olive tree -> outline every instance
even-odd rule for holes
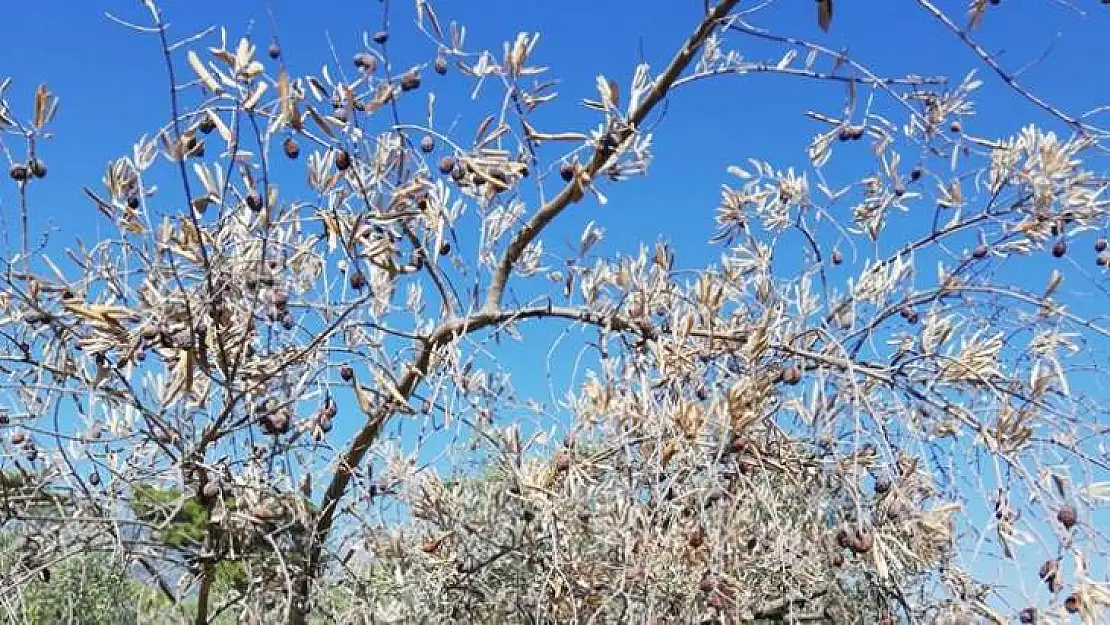
[[[417,0],[413,28],[367,34],[360,50],[335,51],[318,74],[294,74],[285,63],[276,19],[271,39],[175,32],[153,1],[116,20],[156,43],[166,69],[167,119],[109,164],[100,183],[74,180],[112,234],[55,253],[32,247],[26,217],[47,177],[50,130],[59,102],[44,85],[28,109],[0,103],[0,131],[24,232],[0,271],[4,448],[1,522],[25,537],[0,594],[10,604],[75,553],[111,552],[127,573],[162,596],[137,618],[193,622],[696,622],[1055,623],[1077,612],[1087,625],[1104,621],[1110,601],[1102,505],[1110,498],[1100,363],[1110,326],[1074,306],[1083,294],[1106,289],[1106,134],[1092,114],[1069,113],[1026,87],[973,37],[997,3],[973,2],[966,26],[927,0],[917,0],[914,19],[937,19],[1016,100],[1033,104],[1042,116],[1002,136],[979,136],[973,126],[979,78],[878,74],[863,59],[756,25],[781,9],[729,0],[706,3],[678,43],[664,64],[631,66],[625,79],[601,75],[582,103],[597,117],[588,128],[545,127],[560,101],[534,34],[513,35],[499,53],[470,45],[464,25]],[[765,73],[836,86],[828,102],[786,102],[820,128],[806,152],[783,164],[746,152],[705,182],[723,181],[715,230],[704,235],[721,260],[700,268],[680,265],[681,248],[651,238],[634,254],[606,254],[604,233],[632,220],[607,189],[652,174],[653,133],[666,133],[665,103],[706,81],[737,81]],[[520,395],[500,354],[514,340],[536,357],[570,341],[578,354],[556,360],[561,406]],[[494,104],[467,124],[442,124],[454,103],[436,96],[439,83],[459,81]],[[560,252],[550,231],[555,222],[581,233],[570,252]],[[1053,266],[1046,284],[1019,265],[1031,258]],[[833,2],[816,3],[820,28],[836,28]],[[757,62],[741,53],[756,40],[779,55]]]

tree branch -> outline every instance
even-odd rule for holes
[[[468,317],[447,322],[423,341],[417,355],[397,385],[398,392],[406,399],[410,398],[422,378],[426,375],[431,364],[431,357],[435,350],[465,335],[496,325],[519,320],[542,318],[561,318],[608,328],[617,331],[633,331],[648,339],[658,336],[652,327],[617,314],[607,315],[584,309],[542,306],[508,311],[482,311]],[[395,404],[386,404],[381,407],[379,414],[372,418],[356,436],[350,447],[343,455],[322,500],[315,534],[318,541],[313,548],[314,559],[318,556],[322,541],[330,532],[339,501],[345,493],[354,471],[361,463],[366,453],[377,438],[382,428],[395,411]]]
[[[596,313],[571,313],[562,309],[540,308],[531,309],[522,316],[522,311],[498,311],[513,266],[527,247],[580,193],[580,181],[567,184],[558,195],[540,209],[524,227],[516,233],[497,268],[482,313],[444,324],[424,341],[396,387],[400,396],[407,400],[427,373],[434,350],[462,335],[511,319],[548,316],[572,318],[585,322],[599,322]],[[348,487],[354,472],[396,408],[387,403],[358,433],[340,460],[322,500],[308,567],[309,575],[316,574],[323,543],[330,533],[338,506]],[[722,0],[702,21],[675,56],[643,101],[630,115],[628,127],[622,129],[621,141],[627,138],[665,96],[719,23],[738,4],[740,0]],[[603,146],[597,148],[584,173],[587,179],[592,178],[610,156],[612,148]]]
[[[599,146],[580,177],[567,184],[559,194],[538,210],[536,214],[513,237],[495,272],[484,306],[485,310],[491,311],[499,309],[512,268],[529,244],[535,240],[547,225],[580,196],[582,179],[591,181],[611,155],[612,147]],[[657,78],[650,92],[635,110],[629,115],[628,127],[621,129],[617,144],[628,138],[662,100],[692,61],[697,53],[721,20],[738,4],[740,0],[722,0],[713,10],[709,12],[673,58],[663,74]]]
[[[1027,100],[1060,120],[1081,134],[1087,134],[1098,129],[1083,123],[1067,114],[1023,87],[1017,82],[1016,77],[1003,68],[994,57],[979,44],[972,39],[969,34],[952,21],[944,12],[939,9],[929,0],[917,0],[918,4],[943,24],[972,50],[982,61],[1002,79],[1007,86]]]

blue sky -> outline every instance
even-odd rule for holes
[[[67,235],[91,233],[97,218],[80,192],[80,184],[97,183],[107,160],[129,150],[132,139],[158,126],[167,116],[166,80],[155,37],[132,34],[103,16],[104,10],[139,22],[144,13],[135,1],[59,2],[47,10],[25,6],[0,20],[0,75],[14,77],[13,100],[26,111],[36,84],[45,80],[63,101],[54,128],[58,137],[43,150],[51,171],[50,182],[35,189],[34,231],[59,223]],[[678,245],[682,264],[713,260],[717,252],[704,245],[727,166],[754,155],[780,165],[804,165],[804,145],[821,128],[799,116],[806,106],[837,112],[844,88],[835,84],[814,84],[787,77],[758,75],[701,82],[672,99],[656,138],[655,174],[615,190],[610,208],[583,207],[572,215],[576,232],[587,213],[604,225],[616,216],[636,218],[609,229],[610,243],[624,250],[664,233]],[[536,57],[561,80],[562,101],[540,116],[556,128],[577,128],[594,119],[576,101],[595,95],[594,78],[600,72],[626,86],[641,50],[652,66],[660,67],[697,17],[701,1],[539,1],[485,0],[466,9],[453,2],[437,3],[443,19],[459,18],[470,30],[469,42],[496,50],[519,30],[544,33]],[[1051,49],[1049,58],[1023,75],[1023,82],[1048,94],[1060,108],[1078,113],[1110,97],[1110,84],[1105,78],[1110,12],[1094,2],[1079,3],[1091,13],[1084,18],[1050,0],[1028,2],[1005,2],[990,11],[978,36],[1012,68],[1024,66]],[[839,2],[830,34],[818,30],[812,2],[782,0],[757,23],[847,51],[880,73],[946,74],[959,77],[978,62],[934,20],[910,2]],[[331,37],[345,64],[364,31],[376,31],[381,25],[381,2],[313,3],[272,0],[286,59],[296,71],[315,71],[329,58],[326,35]],[[163,8],[179,37],[213,23],[226,24],[231,38],[250,32],[264,46],[271,34],[265,1],[166,1]],[[1038,113],[987,73],[981,108],[991,113],[968,122],[968,130],[992,137],[1014,130]],[[399,27],[393,48],[413,62],[428,60],[427,47],[406,51],[405,22],[411,20],[413,3],[393,1],[392,18]],[[733,36],[732,45],[749,57],[776,59],[782,51]],[[0,194],[4,215],[10,215],[13,197]]]
[[[35,86],[45,80],[62,101],[53,129],[57,137],[40,149],[51,171],[49,179],[32,187],[31,232],[55,231],[54,244],[68,244],[75,237],[94,238],[104,223],[80,190],[83,185],[97,186],[108,160],[129,151],[134,138],[157,127],[168,117],[168,95],[164,68],[155,36],[132,33],[103,16],[105,11],[144,24],[145,12],[134,0],[101,2],[62,2],[52,10],[25,8],[0,21],[0,76],[14,77],[11,99],[18,110],[28,111]],[[604,208],[588,202],[572,208],[547,237],[547,250],[562,252],[591,218],[608,231],[601,250],[634,253],[639,244],[663,237],[675,243],[680,267],[698,267],[717,260],[720,249],[707,244],[722,183],[734,182],[724,169],[754,156],[780,166],[805,168],[805,145],[822,127],[800,115],[808,108],[835,114],[843,104],[843,85],[770,75],[726,76],[692,84],[673,96],[655,136],[655,158],[650,176],[605,189],[613,201]],[[606,74],[626,89],[634,66],[641,57],[660,69],[699,16],[701,1],[637,2],[567,0],[559,2],[487,0],[467,10],[450,1],[437,4],[442,20],[459,19],[469,28],[469,47],[499,48],[521,30],[543,32],[534,62],[551,66],[563,97],[536,116],[542,131],[592,129],[597,119],[579,104],[581,97],[595,97],[595,75]],[[1020,80],[1066,111],[1078,114],[1110,99],[1104,34],[1110,31],[1110,11],[1092,2],[1083,3],[1090,14],[1083,16],[1057,2],[1046,0],[992,6],[976,36],[1010,68],[1029,66]],[[947,75],[958,79],[980,62],[940,24],[911,2],[838,3],[830,34],[819,31],[812,2],[782,1],[756,17],[755,24],[846,51],[879,74]],[[333,42],[345,68],[364,34],[381,28],[383,3],[370,1],[338,4],[251,0],[231,2],[196,0],[163,4],[173,34],[180,38],[215,22],[226,26],[231,41],[248,34],[263,48],[273,34],[267,10],[274,11],[285,58],[295,73],[314,72],[331,59],[327,42]],[[984,114],[965,121],[966,131],[990,138],[1010,134],[1032,119],[1052,125],[1052,120],[1004,87],[989,71],[981,69],[985,84],[977,100]],[[429,45],[411,36],[412,2],[392,1],[391,16],[395,36],[391,44],[400,66],[431,60]],[[441,102],[457,102],[462,136],[469,136],[484,110],[464,100],[469,84],[430,76],[429,84],[441,92]],[[778,60],[783,47],[731,35],[726,43],[748,58]],[[16,200],[10,188],[0,195],[0,211],[7,236],[15,235]],[[840,152],[832,170],[856,176],[860,169]],[[422,101],[402,102],[403,114],[420,119]],[[547,145],[539,153],[549,163],[559,156],[562,145]],[[438,124],[452,122],[450,104],[437,113]],[[860,165],[867,167],[867,149],[859,144]]]
[[[55,229],[55,245],[68,244],[74,237],[95,238],[104,222],[79,189],[98,185],[107,160],[129,152],[133,139],[159,126],[168,116],[167,82],[156,38],[129,32],[103,16],[104,10],[141,23],[145,15],[135,0],[68,1],[9,11],[0,22],[0,75],[15,79],[10,98],[19,113],[28,111],[35,86],[44,80],[62,101],[53,129],[56,137],[40,149],[51,171],[44,183],[32,185],[32,232]],[[548,249],[562,252],[562,241],[576,241],[583,225],[592,219],[608,231],[603,250],[633,253],[639,244],[663,237],[675,243],[681,267],[697,267],[717,260],[721,249],[707,245],[722,183],[733,182],[724,169],[754,156],[782,167],[806,168],[805,145],[822,127],[800,115],[808,108],[835,114],[842,105],[844,86],[780,76],[725,76],[692,85],[674,94],[655,136],[655,158],[650,176],[607,188],[609,206],[586,202],[572,208],[547,238]],[[493,0],[466,3],[441,0],[436,6],[443,20],[459,19],[469,28],[468,46],[497,49],[521,30],[543,32],[534,61],[551,67],[563,97],[537,117],[541,130],[582,130],[594,127],[597,118],[578,104],[582,97],[596,97],[595,76],[604,73],[626,89],[634,66],[642,58],[659,70],[699,17],[701,1]],[[946,30],[912,2],[838,2],[830,34],[818,30],[812,0],[782,0],[755,23],[847,52],[879,74],[948,75],[956,80],[977,66],[985,84],[976,102],[983,113],[965,121],[966,131],[990,138],[1012,133],[1031,120],[1054,125],[1045,115],[1009,90]],[[977,38],[1011,70],[1029,65],[1020,81],[1069,113],[1077,114],[1109,101],[1110,9],[1092,1],[1078,2],[1090,14],[1083,16],[1053,0],[1005,1],[989,10]],[[247,33],[263,48],[273,34],[266,11],[270,6],[276,16],[284,57],[295,73],[316,72],[329,59],[329,36],[346,67],[364,32],[381,28],[383,4],[374,1],[336,2],[177,0],[162,5],[177,38],[216,22],[226,26],[232,41]],[[430,59],[430,46],[411,37],[412,2],[392,2],[393,49],[402,66]],[[514,364],[514,382],[525,393],[547,399],[547,386],[532,347],[504,345],[503,357]],[[785,49],[738,36],[728,36],[727,45],[750,58],[777,60]],[[15,195],[6,183],[0,192],[0,210],[7,234],[14,234]],[[469,137],[479,117],[474,106],[462,103],[461,126]],[[442,83],[446,101],[463,102],[464,90]],[[1051,266],[1040,259],[1029,270],[1040,285]],[[559,146],[544,146],[540,155],[550,163],[559,155]],[[851,173],[852,161],[840,156],[835,170]],[[412,117],[420,117],[419,103],[403,103]],[[943,8],[958,11],[964,2],[939,2]],[[451,121],[449,108],[436,115],[442,124]],[[439,90],[441,79],[429,74],[425,80]],[[870,162],[861,143],[861,166]],[[1110,126],[1110,114],[1098,120]],[[3,246],[14,249],[16,237]]]

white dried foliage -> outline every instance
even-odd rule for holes
[[[539,33],[519,33],[494,51],[468,48],[465,28],[416,0],[417,27],[431,58],[403,66],[367,35],[351,66],[293,76],[283,62],[264,60],[251,39],[204,32],[166,52],[179,75],[172,120],[109,162],[99,187],[83,188],[89,210],[111,233],[63,249],[16,244],[0,272],[0,523],[0,607],[18,615],[47,571],[75,555],[105,550],[158,594],[143,622],[562,623],[1003,623],[1034,614],[1036,623],[1104,623],[1110,602],[1105,525],[1110,492],[1106,439],[1105,262],[1085,250],[1109,227],[1104,132],[1082,120],[1075,134],[1047,130],[1062,114],[1043,101],[1041,119],[1000,138],[975,136],[977,78],[880,77],[850,55],[752,26],[775,6],[718,2],[663,65],[630,67],[631,80],[597,75],[582,101],[590,118],[580,129],[544,128],[557,99]],[[650,172],[667,102],[704,79],[747,81],[754,72],[842,85],[845,100],[798,105],[809,146],[781,165],[738,146],[717,206],[687,207],[715,214],[715,263],[699,266],[664,239],[613,252],[643,213],[608,189]],[[14,161],[25,143],[46,156],[57,99],[41,87],[25,122],[10,104],[0,82],[0,140]],[[430,96],[440,72],[464,84],[457,118],[447,89]],[[41,181],[29,170],[12,174],[17,207]],[[745,35],[775,46],[762,61],[745,52]],[[975,1],[970,15],[976,27],[993,10]],[[156,32],[166,24],[154,4],[145,3]],[[842,144],[855,140],[871,148],[846,154]],[[1007,96],[1036,97],[1007,82]],[[418,122],[402,118],[415,99]]]

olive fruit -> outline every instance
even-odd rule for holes
[[[371,74],[375,71],[377,62],[376,57],[369,53],[363,52],[355,55],[353,59],[354,65],[359,69]]]
[[[700,580],[699,585],[699,590],[707,593],[713,591],[716,587],[716,583],[712,576],[706,575]]]
[[[345,171],[351,166],[351,158],[349,153],[341,148],[336,151],[334,158],[334,163],[338,171]]]
[[[412,91],[420,87],[421,82],[418,74],[412,71],[411,71],[401,75],[400,84],[402,91],[407,92]]]
[[[284,411],[276,411],[266,415],[263,420],[263,426],[267,433],[274,435],[278,434],[282,434],[288,431],[290,426],[289,417]]]
[[[571,459],[569,453],[562,451],[556,455],[555,462],[555,469],[560,472],[567,471],[571,465]]]
[[[743,453],[748,448],[749,444],[748,440],[741,436],[734,436],[730,442],[729,447],[730,452],[738,454]]]
[[[42,160],[35,158],[30,161],[29,168],[32,175],[37,178],[44,178],[47,173],[47,168],[45,164]]]
[[[300,147],[296,140],[291,137],[287,137],[283,143],[283,150],[286,156],[290,159],[295,159],[299,157],[300,153]]]
[[[1070,529],[1075,526],[1078,520],[1075,508],[1069,505],[1064,505],[1058,510],[1057,519],[1065,529]]]
[[[796,385],[801,381],[802,377],[801,369],[795,365],[790,365],[782,372],[781,377],[783,382],[789,385]]]
[[[1066,611],[1071,614],[1079,612],[1081,604],[1080,598],[1074,593],[1068,596],[1065,600],[1064,606]]]
[[[561,177],[564,181],[568,182],[572,180],[574,176],[574,167],[569,163],[565,162],[560,165],[559,172]]]
[[[696,549],[704,544],[705,538],[705,530],[699,525],[692,529],[687,536],[687,541],[689,546]]]
[[[256,212],[262,210],[262,196],[256,191],[251,191],[246,197],[246,204],[251,210]]]
[[[439,160],[438,169],[440,173],[446,175],[452,172],[455,167],[456,162],[454,158],[449,156],[444,156]]]

